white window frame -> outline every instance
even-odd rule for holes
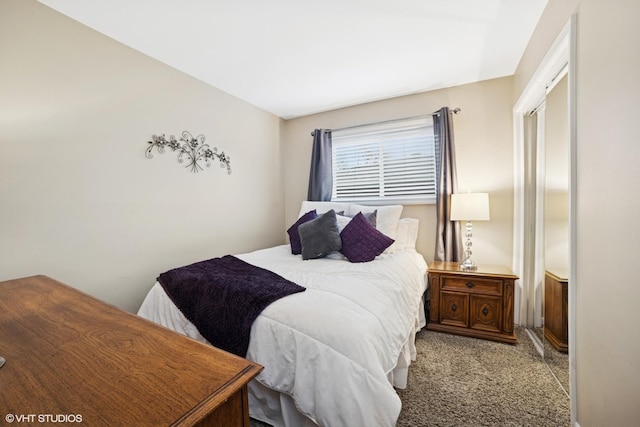
[[[435,204],[437,187],[437,149],[434,138],[432,117],[428,115],[359,126],[332,131],[332,201],[362,203],[373,205],[392,204]],[[351,167],[339,167],[349,162]]]

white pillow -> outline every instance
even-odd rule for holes
[[[333,209],[338,213],[341,211],[347,212],[351,203],[337,202],[313,201],[302,201],[301,208],[299,212],[298,218],[299,218],[306,213],[314,209],[315,209],[318,215],[320,215],[332,209]]]
[[[336,216],[338,228],[339,232],[341,232],[352,219],[353,218],[343,215],[341,215],[337,214]]]
[[[349,205],[349,215],[354,216],[359,212],[369,212],[377,210],[376,227],[378,230],[394,240],[396,239],[396,231],[401,214],[403,209],[403,205],[375,206],[368,206],[353,204]]]
[[[392,252],[403,251],[401,250],[411,249],[415,250],[418,234],[419,224],[419,220],[414,218],[400,218],[396,232],[396,239],[393,245],[388,249]]]

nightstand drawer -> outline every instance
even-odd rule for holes
[[[456,292],[443,292],[440,295],[440,323],[443,324],[452,326],[467,327],[469,326],[469,295]]]
[[[471,310],[469,324],[469,328],[498,333],[502,331],[502,298],[495,296],[473,295],[471,298]]]
[[[442,276],[441,281],[441,290],[445,291],[463,291],[469,293],[500,296],[503,292],[503,280],[498,280],[473,277],[464,277]]]

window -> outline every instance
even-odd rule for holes
[[[333,177],[332,200],[337,201],[366,202],[371,204],[380,203],[400,203],[404,204],[435,203],[436,189],[436,150],[434,142],[432,117],[428,116],[367,125],[332,132],[332,147]]]

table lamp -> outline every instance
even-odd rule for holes
[[[471,260],[471,248],[472,244],[471,240],[472,234],[472,221],[483,220],[490,220],[489,209],[489,200],[488,193],[458,193],[451,195],[451,208],[450,221],[466,221],[466,231],[465,235],[466,239],[464,255],[464,259],[459,265],[461,270],[475,271],[477,268],[476,264]]]

